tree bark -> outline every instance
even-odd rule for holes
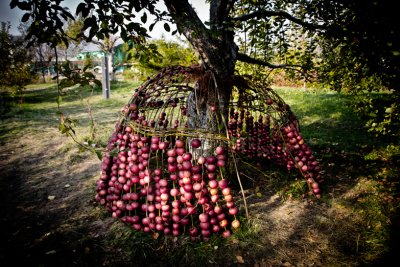
[[[214,0],[210,2],[210,21],[211,25],[209,29],[205,27],[192,7],[187,1],[175,0],[164,0],[166,5],[172,18],[175,22],[179,32],[183,34],[198,52],[202,62],[206,74],[198,79],[195,86],[195,91],[189,96],[188,101],[189,116],[196,116],[190,119],[190,127],[209,129],[214,132],[221,128],[219,124],[228,118],[228,105],[232,91],[235,65],[238,49],[233,40],[233,34],[224,23],[227,21],[228,15],[231,8],[232,1],[226,0]],[[221,114],[225,118],[215,116],[216,113]],[[213,111],[217,108],[217,112]]]

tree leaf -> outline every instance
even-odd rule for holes
[[[84,13],[87,13],[85,12],[86,8],[86,4],[85,2],[81,2],[81,4],[80,2],[76,9],[76,15],[79,15],[79,13],[82,13],[82,16],[85,17],[86,17]]]
[[[142,23],[146,23],[147,21],[147,14],[145,11],[141,17],[141,19]]]
[[[164,29],[168,32],[170,32],[170,27],[168,23],[164,23]]]
[[[62,98],[59,94],[56,98],[56,101],[59,106],[62,101]]]
[[[30,16],[30,14],[29,13],[25,13],[21,19],[21,22],[25,22],[29,20]]]
[[[102,160],[102,152],[98,150],[95,150],[95,152],[100,161]]]
[[[22,2],[17,2],[17,4],[16,4],[18,7],[19,8],[22,10],[31,10],[31,7],[32,3]]]
[[[13,9],[17,6],[18,2],[18,0],[12,0],[10,4],[10,8]]]
[[[155,21],[154,23],[152,23],[149,27],[149,31],[152,31],[156,23]]]
[[[393,111],[394,110],[390,107],[385,109],[385,113],[392,113]]]

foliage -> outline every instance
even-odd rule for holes
[[[322,54],[316,70],[318,74],[318,86],[322,86],[340,92],[360,95],[353,104],[355,112],[359,113],[360,116],[367,120],[366,126],[370,131],[382,136],[400,136],[398,120],[400,115],[398,106],[399,96],[399,92],[396,84],[392,84],[394,78],[389,76],[389,72],[373,71],[371,66],[366,63],[345,46],[333,47],[329,43],[325,49],[330,51]],[[384,92],[384,99],[375,97],[375,92]]]
[[[237,60],[249,63],[257,63],[269,67],[294,67],[306,70],[312,66],[311,55],[315,55],[316,44],[330,40],[333,48],[344,44],[346,51],[353,51],[353,56],[358,55],[357,60],[362,61],[361,55],[365,55],[363,62],[376,71],[381,67],[380,72],[389,72],[393,75],[399,71],[388,69],[388,65],[398,62],[398,37],[394,12],[389,3],[378,3],[372,0],[364,1],[359,0],[350,2],[340,0],[332,1],[315,1],[303,0],[294,2],[287,0],[276,0],[272,1],[211,1],[210,8],[212,15],[207,23],[199,27],[208,26],[209,30],[205,38],[212,43],[218,44],[217,33],[228,33],[235,36],[239,47],[239,53],[247,54],[245,58],[238,56]],[[198,21],[192,13],[187,25],[181,25],[185,22],[179,19],[176,13],[182,8],[193,11],[185,0],[181,5],[176,1],[169,0],[163,1],[152,0],[130,1],[85,0],[79,4],[76,11],[83,19],[83,30],[80,34],[86,34],[86,39],[104,39],[119,32],[124,41],[142,45],[148,35],[145,27],[149,15],[156,16],[149,28],[153,30],[155,24],[165,20],[164,29],[170,31],[169,23],[176,23],[179,31],[186,36],[198,52],[203,49],[194,44],[196,38],[202,38],[194,34],[203,34],[205,29],[192,29]],[[61,20],[74,19],[68,10],[60,6],[60,0],[51,6],[51,0],[42,1],[32,0],[25,2],[13,0],[10,5],[27,11],[23,19],[32,18],[34,22],[31,26],[28,38],[36,38],[42,42],[54,43],[48,38],[43,38],[43,33],[65,41],[66,30],[61,27]],[[169,12],[159,10],[157,5],[164,1]],[[327,54],[331,48],[321,50],[321,44],[319,50]],[[214,10],[219,6],[227,10]],[[133,20],[141,15],[140,22]],[[220,21],[219,15],[224,17],[225,21]],[[258,60],[251,62],[248,57]]]
[[[178,65],[187,66],[197,63],[197,58],[194,53],[194,51],[190,48],[173,41],[159,40],[151,41],[149,47],[155,48],[152,51],[144,52],[146,50],[140,49],[132,49],[133,56],[130,61],[139,71],[141,79],[154,74],[159,70],[168,66],[174,66]]]
[[[1,77],[0,84],[0,88],[5,88],[9,90],[14,94],[20,93],[24,86],[31,82],[33,76],[30,70],[30,57],[26,48],[24,42],[21,38],[16,37],[9,34],[10,25],[9,23],[1,22],[0,37],[0,52],[1,56],[0,61],[0,73]]]
[[[399,63],[400,57],[399,32],[395,6],[387,1],[301,0],[297,1],[287,0],[261,1],[246,0],[240,1],[230,1],[216,0],[210,1],[210,20],[206,23],[202,23],[188,1],[167,0],[163,1],[151,0],[126,1],[92,0],[84,0],[78,6],[76,12],[84,18],[83,33],[87,39],[104,39],[119,32],[124,41],[143,48],[147,31],[144,27],[149,15],[155,15],[154,23],[150,27],[150,31],[156,23],[163,21],[165,31],[171,31],[170,23],[175,23],[179,32],[187,38],[201,58],[203,65],[215,74],[216,88],[228,100],[232,92],[232,78],[238,60],[248,64],[257,64],[271,69],[284,68],[294,70],[287,73],[296,79],[306,77],[305,72],[311,70],[313,75],[336,90],[341,91],[361,92],[366,89],[380,90],[382,87],[392,89],[396,92],[388,95],[390,99],[385,109],[376,109],[377,102],[371,102],[371,109],[366,112],[374,116],[369,125],[376,131],[387,134],[397,134],[396,125],[399,116],[396,93],[399,89]],[[33,21],[28,37],[53,44],[63,41],[68,41],[62,28],[62,22],[73,16],[69,12],[61,7],[59,0],[30,0],[26,1],[12,0],[11,5],[27,11],[23,19],[32,17]],[[158,10],[156,4],[162,2],[166,4],[168,12]],[[153,50],[151,46],[148,50],[140,53],[145,57],[151,58],[145,53]],[[154,58],[152,64],[156,64],[158,59]],[[139,23],[136,16],[141,16]]]
[[[60,72],[63,76],[59,83],[59,86],[61,90],[64,88],[70,87],[75,85],[86,86],[101,87],[101,81],[97,80],[94,74],[87,70],[92,67],[92,62],[88,56],[85,60],[85,64],[83,69],[79,69],[71,68],[71,65],[69,61],[65,61],[60,67]]]
[[[64,29],[67,39],[69,42],[68,43],[62,42],[57,45],[58,51],[59,52],[64,52],[66,61],[68,59],[68,55],[75,55],[79,53],[86,44],[86,43],[83,37],[82,39],[82,34],[84,22],[84,18],[80,16],[76,16],[73,21],[71,18],[67,20],[65,24]]]
[[[44,43],[33,43],[27,47],[29,56],[31,60],[30,64],[33,72],[38,75],[40,74],[41,77],[38,77],[38,82],[51,82],[52,77],[54,77],[55,70],[54,69],[53,62],[56,57],[55,49],[50,44]],[[22,23],[17,27],[21,35],[20,38],[27,38],[31,21],[27,21]],[[63,51],[63,50],[67,51],[66,46],[61,44],[57,46]]]
[[[241,21],[240,35],[238,39],[240,50],[261,61],[275,62],[270,68],[285,65],[285,73],[288,80],[302,80],[306,78],[320,86],[343,92],[357,94],[366,91],[378,91],[387,88],[399,91],[400,71],[400,30],[398,26],[394,3],[385,1],[339,1],[287,1],[240,1],[240,9],[236,9],[239,19],[235,23]],[[392,93],[383,109],[373,105],[372,109],[380,113],[375,115],[367,126],[374,132],[384,134],[398,134],[396,123],[396,103],[399,97]],[[291,22],[278,15],[266,21],[260,19],[262,14],[269,15],[268,11],[272,6],[274,10],[281,10],[302,19],[303,24]],[[260,16],[253,16],[249,19],[244,19],[242,14],[260,14]],[[385,110],[394,110],[389,115]],[[373,104],[372,98],[367,100]],[[363,97],[368,98],[368,94]]]
[[[64,43],[68,43],[68,39],[64,29],[64,22],[70,19],[74,20],[72,14],[60,6],[61,0],[56,1],[57,4],[53,4],[53,0],[42,0],[26,1],[12,0],[10,4],[11,8],[17,7],[26,12],[22,17],[21,21],[26,22],[31,19],[32,20],[26,37],[29,41],[28,45],[32,45],[35,43],[44,43],[51,44],[54,48],[57,44]]]
[[[338,16],[337,24],[329,29],[326,36],[321,36],[323,53],[330,53],[341,58],[345,65],[354,67],[359,76],[374,76],[382,80],[384,86],[398,90],[400,78],[398,74],[400,71],[400,29],[397,22],[397,13],[393,2],[366,0],[368,1],[357,0],[349,2]]]
[[[369,130],[377,135],[389,137],[400,137],[400,108],[399,104],[400,98],[398,94],[391,92],[386,92],[386,94],[378,95],[373,93],[369,93],[361,94],[358,99],[354,103],[354,110],[362,116],[366,121],[366,126]]]
[[[61,70],[57,73],[61,73],[63,77],[57,84],[59,93],[56,99],[58,108],[57,115],[61,118],[58,127],[61,133],[69,136],[80,146],[81,150],[85,149],[94,152],[101,159],[101,152],[95,149],[94,142],[96,131],[95,124],[89,99],[83,101],[82,93],[78,89],[70,90],[64,90],[78,85],[83,88],[87,87],[91,89],[91,95],[95,89],[101,87],[101,82],[96,79],[95,75],[87,70],[91,67],[91,61],[88,60],[82,70],[71,68],[69,60],[65,62],[60,66],[56,66]],[[85,138],[84,142],[80,142],[75,131],[77,121],[66,114],[61,110],[62,97],[72,93],[79,96],[85,104],[90,122],[90,134]],[[59,79],[58,75],[56,78]]]
[[[366,126],[374,133],[386,136],[400,136],[398,123],[399,113],[398,103],[400,86],[400,29],[397,22],[397,13],[393,2],[385,1],[375,1],[371,0],[365,1],[358,0],[346,3],[345,7],[338,15],[336,24],[328,30],[326,36],[320,36],[318,42],[320,48],[319,61],[316,65],[316,71],[318,75],[318,80],[321,84],[329,87],[337,91],[342,91],[360,95],[360,101],[355,102],[355,109],[362,116],[369,118]],[[388,89],[393,91],[387,94],[384,101],[375,99],[373,94],[365,94],[364,92],[372,92],[387,91]]]

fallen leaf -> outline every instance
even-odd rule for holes
[[[236,255],[236,259],[238,263],[240,263],[244,264],[245,263],[242,256],[240,255]]]
[[[231,241],[233,244],[238,244],[241,242],[236,238],[232,238]]]
[[[56,254],[56,251],[55,250],[51,250],[47,252],[44,254],[49,255]]]

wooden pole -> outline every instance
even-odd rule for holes
[[[109,71],[108,56],[106,53],[102,59],[102,88],[103,96],[105,99],[109,99],[110,97],[110,82]]]

